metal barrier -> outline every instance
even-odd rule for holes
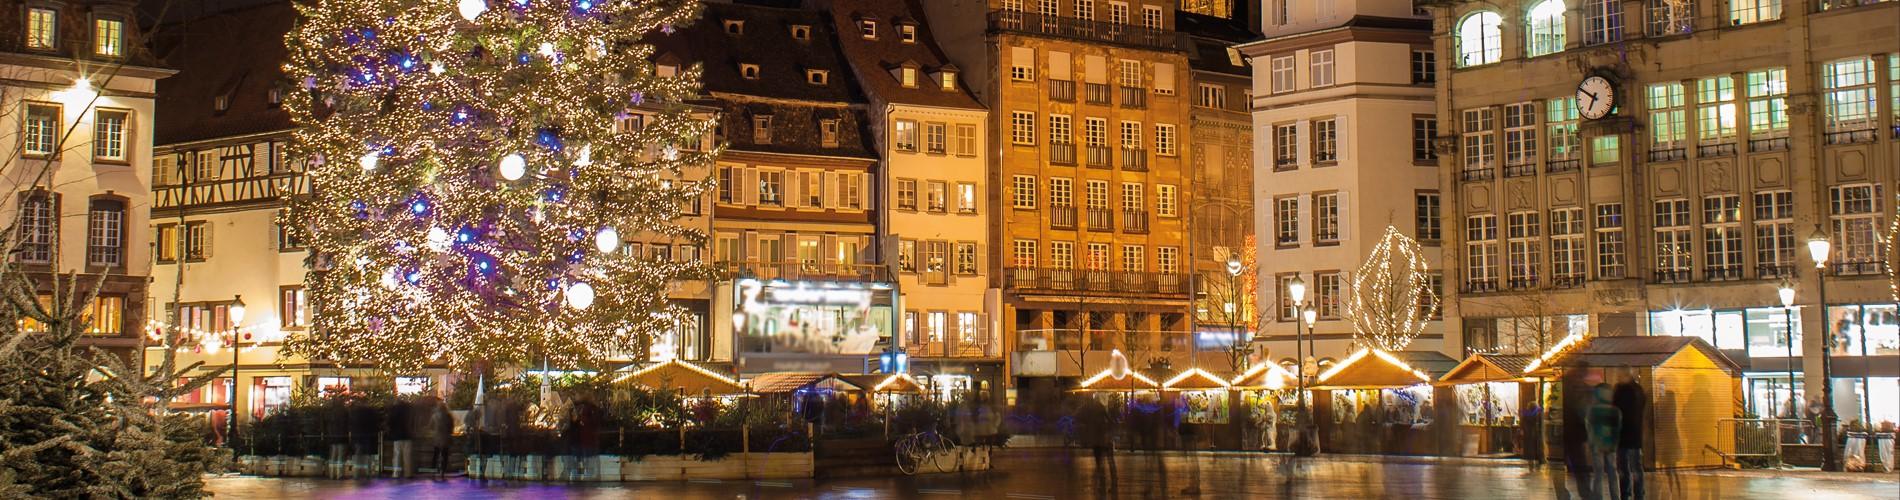
[[[1738,469],[1743,465],[1743,459],[1752,458],[1761,458],[1772,459],[1772,465],[1778,468],[1781,464],[1781,454],[1783,419],[1723,419],[1718,422],[1718,436],[1730,437],[1733,445],[1728,450],[1716,449],[1711,450],[1722,457],[1724,467],[1733,462]]]

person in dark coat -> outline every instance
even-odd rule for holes
[[[1644,436],[1647,393],[1639,383],[1633,380],[1617,384],[1614,389],[1612,404],[1621,412],[1621,424],[1617,444],[1618,488],[1617,499],[1645,499],[1644,468],[1642,455]]]
[[[352,476],[360,477],[366,474],[373,476],[371,462],[379,451],[379,434],[383,423],[376,409],[365,401],[353,400],[349,407],[348,417],[350,438],[353,447],[352,466]]]
[[[1082,445],[1091,449],[1095,465],[1094,478],[1100,491],[1113,487],[1116,481],[1116,468],[1111,437],[1112,426],[1107,409],[1098,401],[1091,398],[1085,400],[1079,409],[1076,421],[1078,432]]]
[[[414,405],[409,399],[399,398],[389,408],[385,415],[385,438],[392,443],[392,464],[395,469],[391,477],[405,478],[410,476],[413,465],[414,433]]]
[[[429,433],[431,450],[431,462],[438,478],[444,476],[448,467],[449,450],[453,439],[454,425],[454,418],[448,409],[447,404],[437,400],[430,407],[427,428]]]
[[[1567,368],[1563,373],[1561,389],[1561,423],[1564,464],[1567,472],[1578,490],[1579,497],[1588,499],[1601,498],[1591,488],[1591,470],[1587,446],[1589,437],[1585,410],[1589,408],[1592,401],[1592,386],[1585,380],[1589,369],[1586,364]]]

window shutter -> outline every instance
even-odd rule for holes
[[[1311,197],[1307,195],[1296,196],[1297,212],[1297,236],[1299,242],[1308,242],[1313,241],[1311,237],[1314,224],[1311,217]]]
[[[1049,66],[1049,78],[1059,80],[1070,80],[1072,72],[1072,56],[1065,52],[1052,51],[1048,52]]]
[[[1033,75],[1033,71],[1035,64],[1034,49],[1027,47],[1018,47],[1011,47],[1011,67],[1021,66],[1031,68]]]
[[[758,235],[756,231],[746,230],[741,233],[738,244],[739,246],[737,258],[740,262],[750,261],[758,259],[757,253]]]
[[[1093,84],[1108,84],[1107,77],[1106,59],[1102,56],[1096,55],[1087,55],[1085,58],[1085,82]]]
[[[845,179],[850,173],[825,172],[822,176],[819,183],[823,192],[823,202],[826,207],[842,208],[844,200],[843,192],[846,184]]]
[[[1348,145],[1349,131],[1348,115],[1342,114],[1334,115],[1335,125],[1334,129],[1335,133],[1335,148],[1336,160],[1342,163],[1351,159],[1350,154],[1351,149]]]
[[[1296,154],[1295,155],[1297,165],[1301,168],[1307,168],[1311,166],[1310,158],[1312,145],[1311,143],[1312,133],[1310,120],[1301,120],[1296,123],[1294,142]]]
[[[756,170],[751,168],[736,168],[738,181],[734,191],[735,204],[745,205],[756,204],[758,200],[758,186]]]
[[[1336,194],[1338,229],[1338,240],[1342,242],[1346,241],[1350,239],[1351,229],[1350,221],[1353,213],[1350,209],[1349,192],[1344,190],[1340,190]]]
[[[1154,88],[1157,93],[1169,94],[1173,94],[1175,89],[1175,74],[1173,65],[1170,63],[1155,63],[1153,67],[1154,77]]]
[[[825,234],[820,239],[818,260],[823,269],[837,264],[837,236],[832,234]],[[849,271],[849,269],[838,268],[832,272],[844,273]]]

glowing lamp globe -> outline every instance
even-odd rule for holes
[[[525,158],[518,153],[512,153],[502,158],[498,166],[498,171],[503,178],[510,181],[519,180],[525,175],[527,169]]]
[[[615,227],[610,226],[602,229],[596,234],[594,241],[597,249],[603,253],[610,253],[614,251],[620,246],[621,239]]]
[[[474,20],[487,10],[486,0],[460,0],[457,5],[459,13],[465,20],[472,21]]]
[[[380,160],[380,153],[375,150],[365,154],[359,158],[359,164],[365,172],[373,171],[378,167]]]
[[[578,310],[584,310],[591,306],[595,298],[595,292],[592,286],[584,282],[578,282],[569,286],[565,293],[567,305],[572,308]]]

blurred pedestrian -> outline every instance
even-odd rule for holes
[[[350,441],[352,445],[351,470],[351,477],[376,476],[371,463],[380,464],[380,433],[382,421],[374,407],[366,401],[353,399],[348,414]]]
[[[1111,437],[1111,423],[1107,409],[1098,401],[1091,398],[1083,401],[1076,419],[1078,434],[1083,445],[1091,449],[1095,466],[1093,475],[1099,492],[1109,491],[1113,490],[1117,481],[1116,466]]]
[[[389,408],[385,415],[385,438],[391,442],[393,472],[391,477],[402,478],[410,477],[413,464],[414,430],[413,413],[414,405],[409,399],[399,397]]]
[[[1593,471],[1591,486],[1587,491],[1593,493],[1590,498],[1614,497],[1619,483],[1617,469],[1616,452],[1623,422],[1621,412],[1612,404],[1612,389],[1608,383],[1598,383],[1593,390],[1594,401],[1587,411],[1588,443]]]
[[[1647,393],[1638,382],[1632,380],[1615,385],[1613,404],[1620,413],[1621,425],[1617,442],[1618,490],[1617,499],[1645,499],[1644,464],[1642,455],[1644,436]]]
[[[1183,452],[1184,458],[1188,461],[1190,474],[1187,486],[1181,490],[1181,494],[1188,495],[1197,495],[1201,493],[1199,486],[1200,480],[1200,472],[1198,451],[1202,448],[1199,441],[1200,435],[1198,425],[1186,421],[1190,411],[1188,398],[1179,397],[1173,415],[1173,422],[1180,448]]]
[[[439,400],[434,400],[429,413],[427,428],[429,432],[430,444],[430,459],[436,475],[439,479],[445,474],[449,466],[448,460],[450,447],[453,439],[454,425],[454,418],[445,403]]]

